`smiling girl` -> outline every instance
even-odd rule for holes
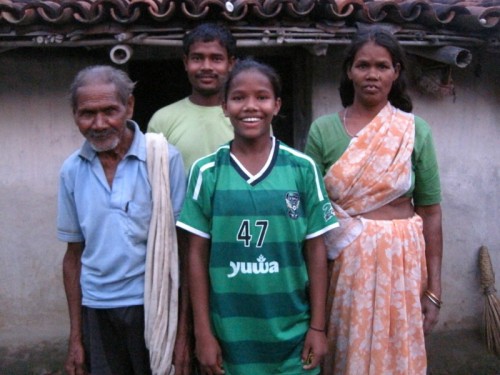
[[[272,68],[252,60],[243,60],[235,65],[226,82],[223,110],[233,125],[235,134],[233,141],[220,147],[216,152],[197,161],[191,170],[188,190],[182,213],[177,225],[190,233],[189,260],[189,285],[193,304],[196,351],[203,374],[253,375],[258,374],[318,374],[320,362],[326,350],[325,323],[325,307],[327,270],[323,234],[338,225],[319,173],[312,159],[282,143],[270,135],[272,118],[280,112],[280,79]]]

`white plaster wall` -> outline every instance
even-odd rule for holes
[[[500,277],[500,233],[499,229],[500,211],[500,115],[499,107],[500,101],[499,71],[498,66],[500,59],[490,55],[484,62],[483,71],[479,78],[475,77],[471,69],[466,71],[456,71],[454,75],[457,83],[456,101],[450,99],[437,102],[427,99],[420,100],[415,110],[428,118],[434,129],[443,179],[443,195],[445,248],[443,284],[448,302],[442,324],[444,328],[466,325],[474,325],[481,321],[484,302],[479,283],[478,248],[482,245],[488,246],[494,269]],[[440,119],[440,114],[449,115],[450,118]],[[500,285],[498,278],[496,286]]]
[[[499,55],[485,55],[465,69],[454,68],[452,74],[456,88],[456,98],[448,97],[440,99],[424,95],[412,89],[412,98],[414,102],[414,113],[424,118],[432,127],[440,167],[443,196],[442,208],[443,212],[444,254],[442,275],[444,304],[437,330],[480,328],[484,301],[479,282],[478,250],[481,245],[488,246],[494,269],[497,274],[497,286],[500,291],[500,199],[500,84]],[[331,51],[327,57],[315,58],[313,104],[313,118],[342,109],[337,89],[340,64],[340,51]],[[477,61],[481,66],[481,72],[478,77],[474,73]]]
[[[27,51],[8,51],[0,55],[0,346],[22,344],[39,341],[66,338],[68,331],[66,304],[62,283],[61,262],[66,246],[55,238],[56,200],[59,167],[64,159],[81,144],[82,138],[73,123],[67,97],[68,87],[76,72],[84,66],[98,61],[82,51],[39,49]],[[442,175],[445,247],[443,273],[444,303],[438,330],[480,327],[483,299],[479,286],[478,247],[488,245],[495,269],[500,270],[499,190],[500,174],[500,112],[498,108],[500,93],[498,64],[500,57],[489,56],[483,63],[481,76],[475,77],[471,68],[453,71],[457,93],[456,100],[449,98],[438,100],[414,93],[415,112],[427,120],[433,128]],[[339,53],[333,53],[328,56],[315,58],[312,71],[314,86],[312,101],[314,117],[341,109],[337,89],[338,83]]]
[[[82,143],[82,138],[73,122],[67,94],[73,75],[90,60],[72,51],[38,50],[32,51],[11,51],[0,54],[0,240],[0,346],[7,344],[11,345],[66,336],[68,332],[66,302],[62,284],[61,262],[66,246],[57,240],[55,232],[56,202],[59,169],[64,159]]]

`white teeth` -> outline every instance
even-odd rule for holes
[[[259,121],[259,118],[245,118],[241,120],[244,122],[252,122]]]

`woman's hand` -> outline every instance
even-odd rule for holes
[[[426,335],[431,332],[434,327],[438,322],[440,309],[436,305],[431,302],[427,296],[423,295],[421,299],[422,312],[423,316],[423,324],[424,334]]]
[[[315,368],[322,362],[323,358],[326,354],[327,348],[326,336],[324,332],[309,329],[307,333],[301,357],[303,364],[304,362],[303,370],[309,370]]]

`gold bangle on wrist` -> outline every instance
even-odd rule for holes
[[[443,303],[442,302],[436,295],[428,290],[427,289],[424,293],[424,294],[434,305],[440,309]]]

